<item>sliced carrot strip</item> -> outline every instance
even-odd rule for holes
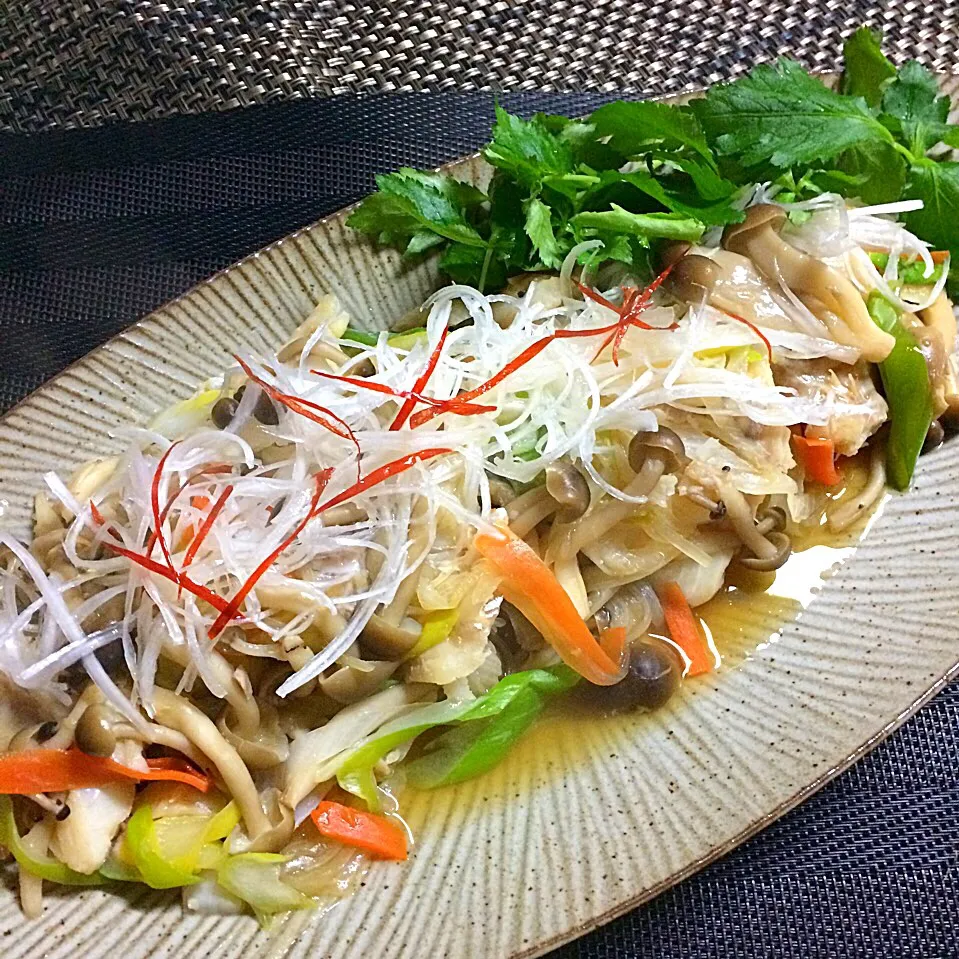
[[[61,792],[73,789],[97,787],[110,783],[129,781],[177,781],[206,793],[212,782],[204,773],[179,760],[147,760],[150,769],[144,771],[130,768],[106,758],[88,755],[79,750],[34,749],[0,756],[0,794],[26,795],[38,793]]]
[[[363,850],[380,859],[397,860],[406,860],[408,855],[406,834],[401,827],[384,816],[356,809],[337,802],[322,801],[310,814],[313,821],[322,836]]]
[[[552,572],[530,546],[506,527],[500,526],[495,533],[479,532],[473,542],[481,555],[490,562],[503,579],[498,588],[501,595],[527,617],[567,664],[590,682],[599,685],[613,685],[626,675],[626,632],[620,627],[604,631],[597,643],[565,590]]]
[[[835,451],[833,441],[823,438],[809,437],[793,433],[791,439],[794,454],[804,470],[806,478],[827,486],[834,486],[841,481],[842,477],[835,465]]]
[[[704,639],[700,633],[695,617],[679,585],[671,580],[656,589],[663,611],[670,637],[683,651],[690,660],[688,675],[695,676],[712,670],[715,664],[713,657]]]

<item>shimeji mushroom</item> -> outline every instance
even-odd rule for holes
[[[725,249],[747,256],[764,275],[789,287],[826,326],[838,342],[859,348],[864,358],[871,362],[882,362],[892,351],[895,341],[891,335],[878,328],[870,317],[862,296],[851,281],[827,265],[792,246],[781,237],[779,232],[787,218],[785,210],[769,203],[750,207],[743,222],[726,227],[722,241]]]

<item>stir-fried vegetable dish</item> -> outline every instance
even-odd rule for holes
[[[334,295],[325,295],[276,353],[240,353],[193,395],[122,435],[124,450],[63,477],[51,472],[36,497],[32,542],[0,530],[0,688],[30,719],[4,733],[0,758],[0,842],[18,869],[23,910],[37,916],[44,882],[83,886],[132,882],[181,891],[186,909],[261,916],[329,903],[351,891],[373,859],[406,860],[414,843],[402,817],[403,789],[430,790],[480,775],[499,763],[545,707],[572,695],[598,712],[661,708],[689,684],[719,682],[723,637],[707,634],[696,611],[734,578],[762,590],[809,527],[841,530],[859,522],[890,486],[907,490],[922,451],[938,444],[959,413],[952,251],[959,248],[959,165],[945,158],[958,137],[932,75],[916,62],[895,70],[865,29],[850,39],[839,92],[784,60],[681,106],[612,102],[584,120],[498,113],[486,155],[489,183],[468,186],[445,174],[404,169],[378,178],[379,191],[353,211],[350,226],[413,257],[436,256],[449,282],[389,332],[364,330]]]

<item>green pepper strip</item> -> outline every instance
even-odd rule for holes
[[[941,263],[935,264],[932,272],[929,277],[924,276],[925,264],[921,259],[909,261],[903,259],[899,265],[897,283],[912,286],[933,286],[941,279],[945,265]],[[888,264],[889,254],[880,252],[873,252],[868,255],[879,272],[884,272]]]
[[[894,306],[879,293],[875,292],[869,296],[868,309],[875,324],[895,338],[895,346],[887,358],[878,365],[889,409],[890,430],[886,448],[886,464],[888,481],[896,490],[903,491],[909,488],[917,460],[933,417],[932,394],[927,363],[912,334],[904,327]]]

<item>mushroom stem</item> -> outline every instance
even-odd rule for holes
[[[255,699],[246,692],[237,679],[233,668],[225,658],[213,649],[207,649],[207,655],[210,668],[225,691],[224,697],[235,713],[237,721],[236,732],[249,738],[254,734],[260,723],[259,710]],[[163,645],[163,656],[185,668],[191,663],[189,649],[184,645],[168,642]]]
[[[782,239],[778,232],[787,218],[785,210],[773,205],[761,204],[749,208],[745,221],[727,227],[722,241],[725,249],[748,256],[756,267],[771,280],[781,282],[798,295],[813,313],[829,327],[834,336],[845,345],[859,347],[865,360],[879,363],[888,356],[895,344],[894,338],[876,326],[871,319],[862,296],[851,281],[821,261],[797,249]],[[841,338],[843,324],[849,334]]]
[[[752,511],[743,494],[730,483],[722,481],[718,486],[718,491],[722,500],[726,507],[726,514],[736,533],[745,547],[759,560],[771,560],[777,555],[777,547],[766,538],[757,528]]]
[[[773,555],[767,558],[751,557],[740,555],[738,559],[739,563],[752,570],[769,572],[778,569],[784,565],[791,553],[791,542],[788,536],[780,532],[771,532],[768,541],[774,550]]]
[[[511,483],[504,478],[496,475],[488,475],[491,505],[495,508],[507,507],[516,497],[516,493]]]
[[[543,485],[538,485],[513,499],[506,508],[508,519],[511,529],[516,518],[529,508],[539,504],[546,499],[550,498],[545,486]]]
[[[914,336],[918,347],[926,361],[933,401],[933,413],[934,419],[942,415],[949,406],[948,397],[951,393],[955,399],[956,384],[948,361],[944,338],[938,326],[924,323],[915,313],[905,312],[900,317],[901,322]]]
[[[920,312],[920,317],[925,325],[938,331],[942,340],[943,346],[947,353],[951,353],[954,349],[957,336],[957,323],[951,302],[946,293],[941,293],[937,299],[928,307]]]
[[[589,508],[591,495],[587,481],[579,470],[571,463],[561,460],[546,466],[546,488],[551,497],[560,505],[560,511],[557,519],[562,522],[572,522],[580,518]]]
[[[524,537],[544,519],[553,514],[559,506],[556,500],[550,495],[545,486],[539,486],[514,500],[507,508],[510,529],[520,537]]]
[[[400,583],[392,600],[379,611],[379,615],[387,623],[397,627],[402,622],[415,596],[422,571],[422,561],[430,547],[426,500],[419,496],[413,506],[407,534],[408,545],[407,556],[418,564]]]
[[[608,499],[597,507],[579,524],[573,529],[572,534],[562,543],[561,552],[563,556],[577,555],[583,547],[599,539],[615,526],[631,515],[638,508],[635,503]],[[664,459],[659,451],[651,450],[641,468],[622,492],[631,497],[641,497],[648,496],[665,471]]]
[[[367,650],[385,659],[401,659],[416,645],[420,634],[389,623],[374,613],[363,630],[360,637],[360,644]]]
[[[253,838],[272,827],[260,804],[256,788],[249,771],[234,747],[225,740],[213,722],[197,708],[181,697],[161,687],[157,687],[154,692],[154,703],[157,719],[165,725],[179,731],[191,741],[216,767],[228,790],[237,803],[249,834]]]
[[[151,723],[146,725],[149,736],[147,741],[152,744],[166,747],[182,754],[198,765],[202,765],[202,756],[187,737],[178,731],[161,725]],[[123,726],[119,732],[120,738],[143,739],[138,730],[136,736],[127,733],[133,731],[133,727]]]
[[[782,508],[773,506],[766,506],[757,513],[756,522],[756,528],[764,537],[772,532],[782,532],[786,529],[787,519],[785,511]]]
[[[25,796],[32,801],[43,810],[50,813],[55,817],[61,814],[65,806],[63,800],[58,798],[52,798],[42,793],[38,793]]]
[[[77,724],[89,705],[103,701],[103,695],[98,687],[91,683],[84,689],[68,715],[60,722],[57,732],[45,744],[46,748],[57,749],[63,749],[72,745]]]

